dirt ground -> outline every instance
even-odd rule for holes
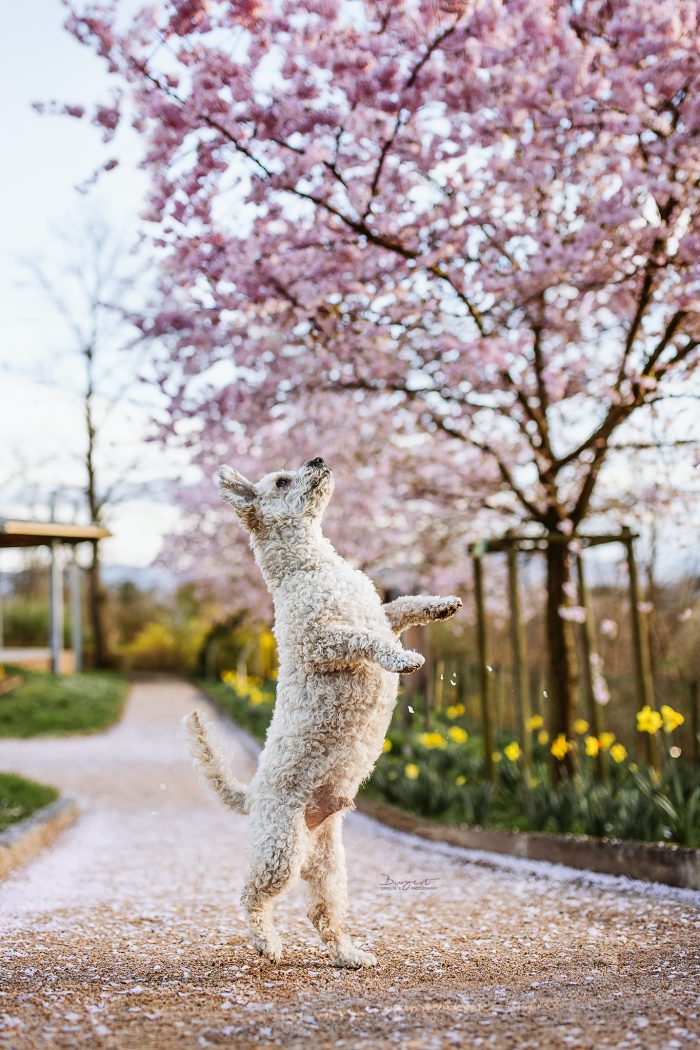
[[[287,951],[279,967],[260,962],[246,943],[239,900],[245,861],[245,821],[210,799],[193,772],[181,734],[180,719],[198,700],[192,687],[177,681],[134,686],[123,721],[109,733],[87,738],[0,741],[0,766],[52,783],[78,799],[82,815],[55,845],[0,885],[0,1049],[33,1050],[82,1047],[138,1050],[213,1047],[532,1047],[682,1048],[700,1043],[700,894],[440,847],[387,829],[356,813],[347,818],[345,834],[351,894],[350,929],[379,957],[377,969],[359,973],[329,967],[316,933],[306,919],[302,886],[283,898],[276,908]],[[254,763],[234,729],[222,724],[237,774],[248,780]]]

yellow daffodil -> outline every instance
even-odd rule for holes
[[[631,763],[629,767],[630,771],[634,773],[638,772],[639,768],[637,764],[635,763]]]
[[[438,732],[425,732],[420,734],[419,738],[421,745],[428,749],[441,749],[446,747],[447,742],[444,736]]]
[[[641,732],[646,732],[653,735],[660,729],[663,723],[663,719],[661,715],[658,711],[652,709],[649,705],[645,705],[637,714],[637,729]]]
[[[514,741],[507,745],[503,750],[507,759],[512,762],[516,762],[521,756],[522,752],[518,742]]]
[[[446,708],[446,712],[447,716],[451,720],[461,716],[465,713],[465,706],[461,703],[451,705]]]
[[[528,731],[532,731],[542,729],[544,722],[542,715],[534,715],[526,719],[525,726]]]
[[[464,785],[466,782],[466,776],[460,774],[455,777],[455,782],[454,780],[455,785],[460,786]]]
[[[595,737],[589,735],[585,737],[585,754],[591,757],[595,757],[599,752],[601,748],[600,741]]]
[[[670,733],[685,722],[684,716],[672,708],[668,705],[662,705],[660,711],[663,722],[663,727],[666,732]]]
[[[383,742],[382,751],[386,753],[392,750],[392,743],[390,739],[386,738]]]
[[[621,763],[627,758],[627,749],[621,744],[616,742],[610,749],[610,755],[616,763]]]
[[[558,735],[552,743],[550,750],[552,755],[560,761],[564,759],[567,754],[571,749],[572,745],[566,738],[564,733]]]
[[[497,764],[497,763],[501,762],[502,758],[502,756],[500,752],[494,751],[492,754],[492,758],[493,762]]]
[[[223,682],[239,695],[241,698],[249,700],[253,705],[257,705],[269,699],[265,694],[261,687],[262,683],[259,679],[231,670],[222,671],[221,677]]]
[[[599,736],[600,749],[604,751],[609,750],[615,741],[616,738],[614,733],[607,731],[602,731]]]
[[[546,745],[549,741],[549,734],[546,729],[542,729],[538,732],[537,737],[538,743],[541,745]]]
[[[418,778],[420,771],[418,765],[411,763],[407,763],[404,768],[404,774],[407,779],[414,780]]]
[[[451,726],[448,730],[448,735],[453,742],[458,743],[465,743],[468,739],[469,735],[466,730],[458,726]]]
[[[577,734],[582,735],[588,732],[589,728],[589,723],[585,720],[580,718],[575,720],[574,725],[574,729]]]

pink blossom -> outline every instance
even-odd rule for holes
[[[650,459],[623,478],[610,449],[635,437],[668,393],[697,391],[700,318],[700,77],[695,5],[668,0],[607,4],[412,2],[342,4],[336,0],[207,2],[183,0],[116,16],[113,3],[73,0],[67,29],[103,58],[121,95],[94,110],[94,120],[109,138],[126,112],[143,139],[149,198],[143,211],[160,285],[142,323],[172,397],[168,439],[186,433],[188,453],[205,479],[223,457],[254,474],[322,452],[342,477],[332,526],[361,561],[378,565],[389,546],[392,572],[409,582],[459,569],[467,541],[527,522],[540,534],[556,530],[578,546],[591,514],[612,529],[624,504],[639,508],[639,470],[663,477]],[[212,496],[198,516],[211,530],[186,529],[192,549],[229,542]],[[558,590],[550,607],[580,618],[575,596]],[[669,455],[693,458],[680,444]]]
[[[586,611],[584,607],[580,606],[559,606],[559,614],[562,619],[575,623],[582,624],[586,622]]]
[[[618,626],[617,622],[609,618],[603,618],[600,623],[600,631],[606,638],[615,639],[618,633]]]

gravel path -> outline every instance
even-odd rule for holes
[[[233,815],[207,796],[191,769],[178,722],[196,701],[193,688],[181,682],[160,682],[134,686],[121,725],[99,737],[0,742],[0,765],[55,784],[79,799],[82,816],[57,844],[0,885],[0,1047],[22,1050],[86,1047],[172,1050],[188,1047],[498,1047],[680,1048],[700,1044],[700,895],[439,847],[387,829],[356,813],[347,819],[345,832],[352,908],[350,927],[379,956],[377,969],[361,973],[331,969],[304,912],[303,888],[294,889],[277,907],[278,921],[287,946],[281,966],[260,963],[245,942],[239,898],[244,867],[245,818]],[[254,764],[233,728],[223,726],[238,774],[248,780]],[[388,874],[393,880],[429,880],[429,888],[382,888]]]

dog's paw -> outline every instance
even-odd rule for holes
[[[441,600],[437,608],[437,619],[445,619],[450,617],[456,613],[462,606],[462,600],[457,596],[451,595]]]
[[[377,961],[375,956],[370,952],[364,949],[359,948],[353,945],[349,945],[337,950],[333,954],[332,961],[335,966],[354,969],[367,968],[375,966]]]
[[[425,659],[422,654],[409,650],[405,650],[396,657],[396,665],[394,669],[398,674],[408,674],[416,671],[425,664]]]
[[[253,944],[259,956],[272,963],[279,963],[282,957],[283,944],[280,936],[274,932],[264,937],[253,937]]]
[[[227,465],[223,465],[218,468],[217,475],[217,482],[220,489],[233,489],[237,485],[239,478],[238,473],[231,467]]]

